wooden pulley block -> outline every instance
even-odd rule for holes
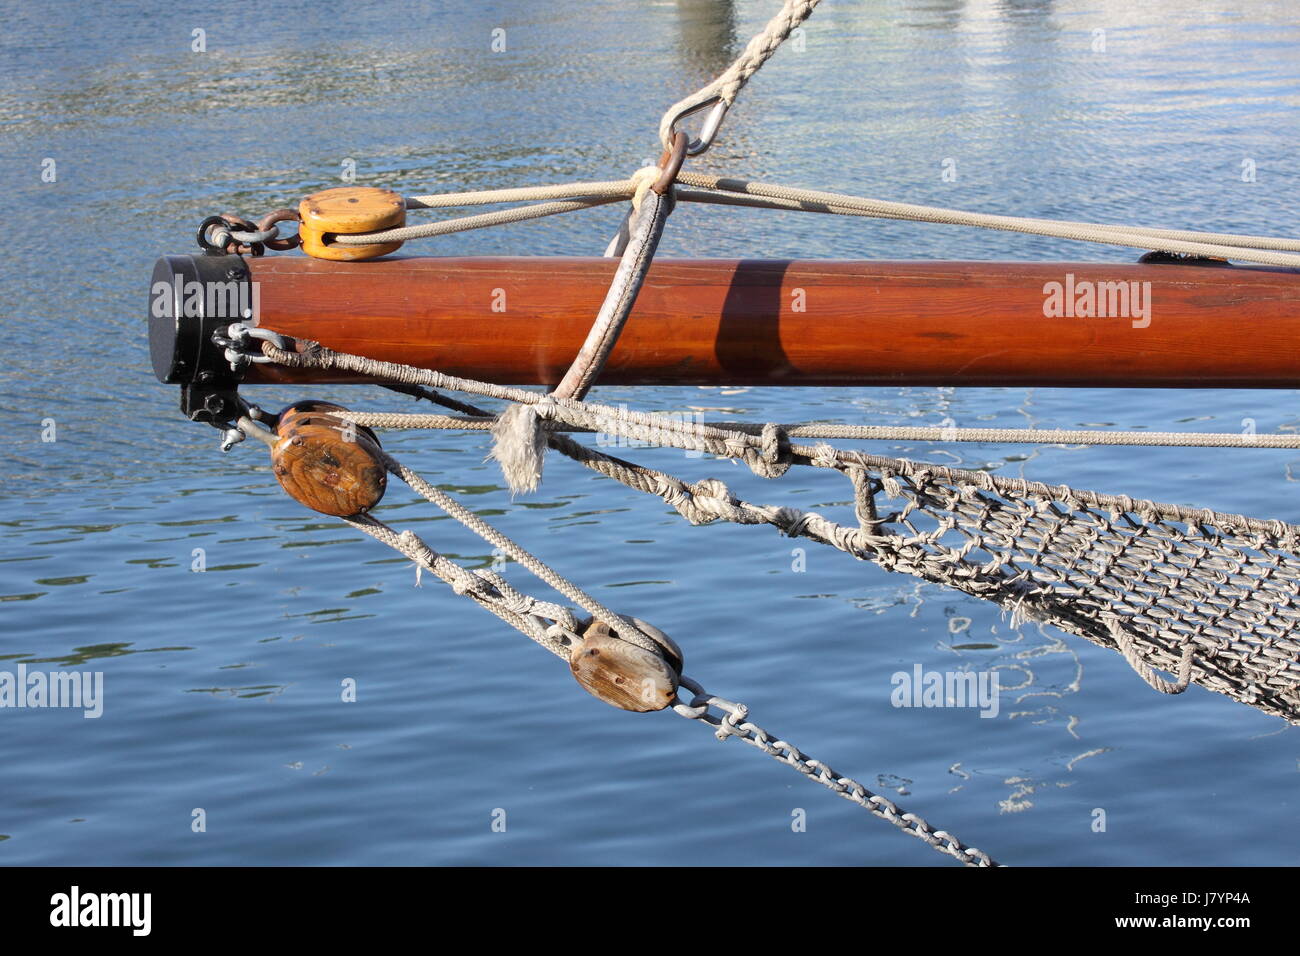
[[[371,259],[393,252],[402,245],[401,241],[359,246],[343,246],[331,241],[335,235],[367,233],[405,225],[405,200],[400,194],[382,188],[350,186],[324,190],[305,197],[299,205],[300,222],[299,229],[302,250],[312,257],[331,260],[353,261]]]
[[[570,650],[570,670],[580,685],[592,695],[617,708],[638,712],[658,711],[668,707],[676,697],[683,656],[676,644],[661,631],[635,618],[629,618],[645,633],[656,641],[664,652],[662,656],[618,638],[604,622],[594,621],[581,630],[581,639]]]
[[[340,419],[330,413],[348,411],[345,407],[334,403],[318,400],[305,400],[288,405],[276,415],[277,427],[277,434],[284,434],[287,429],[293,425],[322,424],[341,429],[346,439],[351,441],[351,434],[362,434],[378,447],[381,443],[375,432],[367,426],[359,426]]]
[[[276,429],[277,441],[271,452],[273,469],[277,479],[286,492],[304,506],[323,514],[345,516],[366,512],[379,503],[386,488],[387,471],[378,439],[370,429],[340,419],[329,411],[345,411],[344,407],[322,402],[304,402],[290,406],[280,413]]]

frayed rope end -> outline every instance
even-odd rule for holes
[[[547,442],[540,417],[532,405],[514,405],[504,411],[490,428],[495,442],[489,456],[499,463],[512,494],[535,491],[541,480]]]

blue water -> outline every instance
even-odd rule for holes
[[[0,41],[0,171],[4,185],[0,300],[7,337],[0,389],[0,667],[103,671],[106,701],[98,721],[69,710],[0,710],[0,862],[11,864],[953,864],[750,749],[671,715],[624,715],[579,691],[558,661],[428,577],[417,590],[411,564],[336,521],[305,512],[279,492],[259,447],[219,454],[214,430],[186,423],[149,371],[143,320],[148,269],[158,253],[190,251],[194,225],[212,211],[264,212],[337,181],[344,159],[356,160],[359,182],[418,192],[620,177],[657,152],[654,130],[663,108],[723,68],[776,3],[281,3],[120,3],[93,19],[77,3],[5,4]],[[692,674],[717,694],[745,701],[759,724],[1005,862],[1021,864],[1295,864],[1300,741],[1294,728],[1197,687],[1174,699],[1151,692],[1114,653],[1032,625],[1015,630],[998,608],[808,545],[806,571],[793,571],[795,542],[764,528],[690,527],[653,500],[554,459],[539,494],[511,501],[478,433],[386,434],[388,448],[619,611],[653,621],[679,641]],[[1031,215],[1290,234],[1300,188],[1300,16],[1290,2],[827,2],[807,25],[804,50],[785,48],[743,93],[718,145],[695,168],[860,194]],[[1300,421],[1294,392],[992,389],[719,389],[597,389],[605,401],[755,420],[1227,430],[1293,430]],[[875,444],[877,451],[1296,522],[1296,452]],[[1132,252],[942,227],[687,207],[669,221],[662,255],[1132,260]],[[620,212],[605,210],[427,242],[424,254],[593,254],[603,248]],[[632,456],[690,478],[721,476],[747,498],[833,511],[850,497],[844,480],[816,472],[765,483],[732,464],[653,449]],[[995,720],[964,709],[894,709],[889,675],[918,664],[929,670],[998,669],[1008,690]],[[488,563],[491,549],[394,486],[380,514],[473,568]],[[311,394],[360,407],[410,407],[377,389],[257,390],[267,408]],[[191,52],[193,29],[206,30],[207,53]],[[488,50],[496,27],[506,29],[507,51]],[[339,700],[344,679],[357,681],[358,701]],[[43,159],[56,160],[57,181],[41,181]],[[509,579],[544,595],[515,565]]]

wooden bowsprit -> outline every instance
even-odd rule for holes
[[[949,386],[1300,387],[1300,274],[1286,270],[1178,264],[912,262],[660,259],[654,263],[600,382],[621,385]],[[342,351],[439,370],[463,377],[525,385],[555,385],[580,349],[615,267],[609,259],[530,257],[470,258],[392,258],[366,262],[329,262],[302,257],[170,256],[160,260],[153,276],[149,317],[154,368],[160,380],[184,386],[362,382],[364,378],[254,364],[230,375],[223,350],[210,344],[211,333],[232,322],[245,322]]]

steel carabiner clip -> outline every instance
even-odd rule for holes
[[[686,108],[673,116],[669,125],[670,144],[678,123],[687,117],[706,110],[711,110],[705,118],[698,137],[689,140],[685,153],[690,156],[700,155],[710,148],[729,109],[729,103],[716,94],[703,102]]]

